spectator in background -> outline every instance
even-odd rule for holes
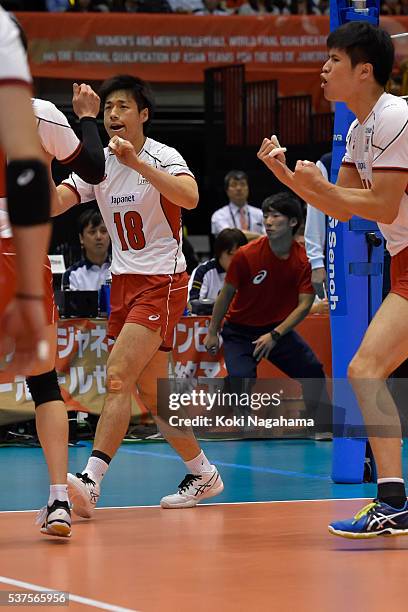
[[[272,0],[249,0],[245,4],[241,5],[237,11],[239,15],[256,15],[269,14],[276,15],[281,13],[276,3]]]
[[[316,5],[313,0],[295,0],[291,2],[291,14],[308,15],[320,15],[321,13],[319,9]]]
[[[109,12],[110,9],[108,3],[101,0],[73,0],[73,2],[70,1],[70,5],[66,12]]]
[[[233,257],[239,248],[249,242],[242,231],[236,228],[226,228],[219,233],[215,240],[214,247],[214,257],[208,261],[199,265],[192,273],[189,283],[189,300],[190,304],[195,300],[210,299],[215,301],[224,283],[226,273]]]
[[[203,8],[199,10],[194,11],[194,15],[228,15],[232,13],[229,10],[225,9],[223,5],[224,3],[217,0],[203,0]]]
[[[380,14],[387,15],[397,15],[401,14],[400,11],[400,4],[399,0],[383,0],[385,1],[381,2],[380,9]]]
[[[204,10],[203,0],[168,0],[172,10],[175,13],[180,13],[189,14],[194,13],[197,11]]]
[[[115,9],[123,12],[134,13],[171,13],[172,10],[167,0],[123,0],[121,4],[122,4],[122,8]]]
[[[224,188],[229,199],[229,203],[215,211],[211,218],[211,233],[216,237],[223,229],[235,227],[242,230],[248,240],[252,240],[265,233],[262,210],[248,204],[249,187],[247,174],[239,170],[233,170],[228,172],[224,179]]]
[[[46,7],[49,12],[66,12],[70,5],[69,0],[46,0]]]
[[[111,278],[110,269],[110,257],[109,253],[110,239],[105,225],[98,210],[91,209],[87,209],[80,216],[78,220],[79,234],[79,239],[85,256],[79,261],[70,266],[63,275],[62,280],[62,290],[97,290]]]
[[[318,0],[317,2],[317,6],[321,15],[330,15],[330,0]]]
[[[237,13],[239,8],[242,4],[246,3],[246,0],[226,0],[225,3],[227,9],[229,9],[235,13]]]

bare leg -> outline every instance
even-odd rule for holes
[[[365,423],[369,429],[375,429],[374,435],[370,435],[369,439],[376,463],[379,478],[401,478],[402,472],[401,461],[401,427],[398,411],[386,385],[386,378],[408,357],[408,301],[398,295],[390,293],[386,298],[370,325],[359,349],[349,366],[348,375],[358,399]]]
[[[168,353],[162,351],[158,351],[147,365],[141,374],[137,383],[140,396],[142,400],[152,413],[153,417],[166,440],[181,457],[185,461],[189,461],[195,458],[200,454],[201,450],[191,428],[187,427],[182,430],[178,428],[171,427],[167,422],[157,416],[157,380],[168,378]]]
[[[64,402],[60,401],[51,401],[39,405],[36,409],[36,426],[37,432],[47,463],[50,481],[50,485],[57,484],[65,484],[67,479],[68,457],[68,420],[66,408]],[[49,343],[51,359],[48,363],[33,371],[32,375],[37,375],[51,371],[55,367],[55,363],[57,328],[56,324],[47,328],[47,339]]]
[[[121,443],[128,427],[131,413],[131,390],[146,365],[157,351],[162,341],[158,331],[153,331],[137,324],[127,323],[122,329],[116,341],[108,360],[107,369],[107,395],[95,435],[94,450],[99,450],[111,457],[115,454]]]

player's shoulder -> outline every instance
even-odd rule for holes
[[[160,161],[166,159],[168,156],[179,152],[175,148],[160,142],[148,137],[146,140],[143,148],[146,153],[154,157]]]
[[[248,258],[257,257],[258,253],[262,251],[266,248],[268,244],[268,240],[267,236],[261,236],[253,240],[242,246],[238,249],[237,253],[241,254],[244,257]]]
[[[57,108],[55,104],[47,100],[42,99],[38,98],[34,98],[32,101],[34,114],[38,119],[43,121],[65,125],[69,125],[66,116]]]
[[[376,121],[384,124],[388,126],[390,122],[398,121],[404,123],[408,120],[408,105],[406,99],[390,94],[384,94],[382,95],[377,104],[373,109],[376,115]]]

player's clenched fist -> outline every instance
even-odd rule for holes
[[[100,98],[92,88],[88,85],[83,83],[80,85],[73,83],[73,98],[72,100],[74,112],[78,117],[80,119],[84,117],[92,117],[96,118],[100,109]]]
[[[133,145],[128,141],[118,136],[113,136],[110,141],[108,145],[110,151],[115,154],[117,158],[121,163],[130,167],[136,169],[138,162],[138,156],[135,150]]]

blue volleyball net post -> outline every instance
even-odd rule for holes
[[[327,242],[328,291],[331,320],[333,383],[333,417],[334,429],[332,478],[335,483],[363,483],[365,458],[369,450],[367,438],[354,436],[366,434],[359,407],[346,379],[348,366],[362,339],[369,323],[382,301],[382,281],[383,251],[381,236],[376,223],[355,216],[344,224],[329,216]],[[335,0],[330,3],[330,30],[350,21],[364,20],[379,25],[379,0]],[[345,142],[348,129],[355,117],[343,103],[336,103],[331,181],[335,183],[345,149]],[[371,478],[376,478],[374,465]]]

